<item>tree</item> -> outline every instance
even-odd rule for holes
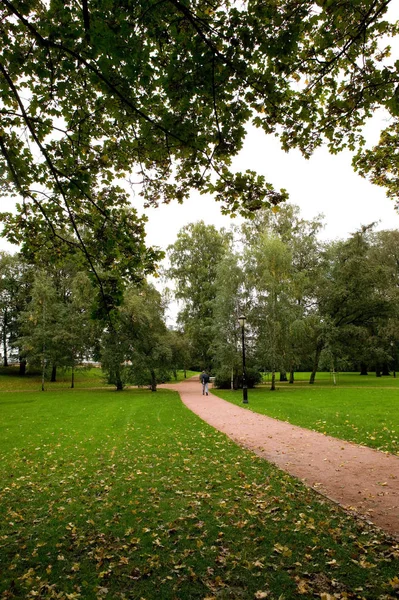
[[[32,288],[32,297],[26,309],[20,316],[22,335],[18,341],[24,357],[30,364],[40,366],[42,378],[41,387],[44,392],[45,376],[47,367],[59,358],[62,351],[58,343],[57,333],[61,319],[62,305],[58,300],[54,284],[43,271],[38,271],[35,276]]]
[[[132,382],[143,385],[147,384],[151,386],[151,390],[155,393],[158,382],[164,380],[168,377],[172,367],[172,351],[170,343],[170,335],[167,329],[164,316],[165,310],[161,294],[151,285],[147,284],[137,289],[131,288],[121,309],[123,320],[126,324],[126,331],[131,342],[130,369]]]
[[[178,234],[176,242],[168,248],[168,254],[171,265],[166,274],[176,282],[176,298],[183,302],[183,308],[179,311],[178,319],[191,342],[191,352],[193,364],[196,368],[212,370],[212,353],[211,349],[213,340],[214,303],[217,292],[216,280],[218,265],[225,255],[231,242],[231,236],[224,230],[218,231],[213,225],[207,225],[203,220],[182,228]]]
[[[271,390],[275,391],[275,371],[284,367],[285,359],[285,349],[288,343],[289,323],[295,320],[295,313],[293,309],[291,288],[292,280],[292,256],[288,247],[279,237],[271,236],[265,231],[246,252],[247,273],[254,290],[254,305],[251,316],[251,321],[257,332],[257,351],[260,363],[269,366],[272,373]]]
[[[188,337],[182,331],[176,330],[168,330],[169,339],[168,344],[172,352],[171,365],[175,379],[177,379],[177,370],[181,368],[184,372],[184,378],[186,378],[186,372],[191,363],[190,344]]]
[[[0,252],[0,325],[3,356],[3,366],[8,366],[9,353],[13,353],[15,357],[16,340],[19,338],[19,315],[25,308],[30,299],[30,292],[32,280],[32,269],[23,259],[19,254],[11,255],[5,252]],[[20,374],[25,374],[25,361],[20,359]],[[18,352],[18,358],[21,358]]]
[[[328,344],[331,352],[337,355],[336,351],[339,346],[345,350],[345,355],[358,358],[358,364],[369,362],[374,353],[374,365],[381,360],[380,344],[374,339],[382,323],[386,322],[392,311],[392,305],[386,291],[389,286],[389,276],[380,253],[376,261],[376,255],[372,250],[372,225],[364,227],[350,236],[348,240],[335,242],[326,247],[324,258],[323,273],[317,294],[318,310],[324,327],[318,340],[319,357],[324,347]],[[337,332],[332,334],[333,329]]]
[[[219,263],[215,282],[216,294],[214,302],[213,319],[213,340],[212,349],[214,357],[213,361],[216,367],[216,377],[226,379],[228,374],[231,384],[231,388],[237,389],[242,372],[242,360],[240,348],[241,338],[241,333],[238,319],[242,314],[247,312],[249,302],[244,283],[245,277],[240,256],[230,251]]]
[[[244,245],[249,248],[249,265],[253,264],[252,278],[254,289],[254,297],[257,298],[257,283],[256,272],[260,266],[259,276],[262,281],[261,268],[262,259],[258,265],[250,258],[253,251],[257,257],[263,254],[257,241],[266,238],[279,240],[290,256],[290,266],[287,274],[288,278],[284,286],[284,291],[286,306],[285,323],[281,330],[284,340],[284,347],[281,345],[280,370],[280,379],[286,380],[286,370],[290,371],[290,383],[294,382],[294,370],[301,362],[302,358],[313,351],[309,346],[309,342],[314,336],[309,334],[309,327],[312,331],[315,324],[315,296],[320,276],[320,266],[321,244],[318,238],[318,234],[323,226],[322,214],[310,220],[303,219],[300,215],[300,210],[297,205],[287,204],[276,207],[273,211],[259,210],[251,221],[244,223],[241,229]]]
[[[83,251],[92,269],[97,233],[107,226],[113,231],[112,243],[127,256],[129,224],[124,216],[132,213],[122,192],[110,183],[127,173],[148,204],[155,205],[160,201],[183,200],[192,189],[214,193],[228,211],[250,213],[263,205],[275,205],[287,196],[284,191],[276,192],[266,180],[252,172],[235,173],[230,170],[231,159],[242,147],[249,119],[268,133],[279,133],[284,148],[299,147],[306,157],[325,140],[333,153],[348,145],[352,150],[363,146],[362,126],[378,106],[386,109],[394,120],[389,129],[390,141],[382,140],[381,153],[395,159],[398,110],[398,62],[391,63],[385,37],[397,34],[398,26],[384,20],[390,0],[345,0],[338,2],[282,0],[248,2],[244,7],[225,1],[185,3],[177,0],[151,5],[145,0],[96,3],[53,0],[53,2],[2,0],[0,44],[4,50],[0,66],[0,171],[3,194],[20,196],[16,215],[3,215],[9,239],[20,239],[20,230],[33,246],[35,238],[55,241],[66,238]],[[375,151],[362,165],[361,173],[384,163]],[[89,237],[81,235],[86,227]]]
[[[169,333],[166,326],[164,316],[165,309],[161,294],[150,284],[144,283],[139,287],[131,287],[127,290],[124,300],[113,319],[114,327],[106,331],[103,337],[102,364],[104,370],[108,376],[108,381],[116,386],[116,390],[122,390],[127,383],[132,383],[136,385],[149,385],[152,391],[156,391],[158,382],[166,379],[172,369],[172,352]]]
[[[63,322],[58,325],[61,330],[62,337],[59,342],[65,347],[64,366],[71,367],[71,388],[74,388],[76,367],[84,361],[85,357],[90,354],[100,334],[99,329],[99,323],[92,319],[93,300],[92,300],[93,286],[85,272],[77,272],[70,282],[70,290],[68,296],[64,301]]]

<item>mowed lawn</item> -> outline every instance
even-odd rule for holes
[[[396,599],[399,586],[399,544],[350,516],[278,469],[235,444],[193,415],[181,402],[177,394],[170,391],[124,390],[74,390],[0,392],[0,598],[80,599],[240,599],[267,598],[272,600],[311,599]]]
[[[364,377],[349,373],[337,374],[335,386],[329,373],[321,373],[313,386],[307,383],[309,374],[300,374],[301,378],[292,385],[278,382],[276,391],[271,392],[268,383],[248,391],[248,408],[253,411],[342,439],[369,446],[390,453],[399,454],[399,379],[391,377],[377,378],[371,375]],[[242,391],[218,390],[214,389],[211,392],[242,407]]]

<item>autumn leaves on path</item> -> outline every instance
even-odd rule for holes
[[[211,394],[207,397],[202,395],[201,385],[196,378],[177,384],[170,384],[163,386],[178,391],[184,404],[202,419],[240,444],[281,468],[345,508],[365,518],[392,535],[399,537],[399,457],[327,436],[258,414],[225,401]]]

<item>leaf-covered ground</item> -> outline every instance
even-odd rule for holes
[[[394,454],[399,454],[399,414],[398,407],[399,389],[395,387],[386,387],[386,379],[380,380],[375,379],[369,380],[369,386],[359,387],[348,377],[342,376],[340,385],[334,386],[311,386],[300,382],[298,385],[278,384],[278,389],[272,393],[268,387],[263,386],[249,391],[249,409],[299,426]],[[242,391],[211,390],[217,395],[242,407]],[[397,383],[391,377],[391,382]]]
[[[213,430],[184,407],[175,393],[166,390],[117,392],[77,391],[0,394],[0,518],[0,598],[80,599],[218,599],[263,598],[287,600],[301,598],[384,600],[398,598],[399,545],[326,502],[304,486]]]

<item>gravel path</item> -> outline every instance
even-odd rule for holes
[[[292,425],[251,411],[232,404],[213,395],[202,396],[202,387],[197,378],[174,384],[167,384],[160,386],[178,391],[184,404],[206,422],[227,435],[237,443],[249,449],[305,483],[327,497],[379,527],[394,537],[399,538],[399,457],[387,454]]]

